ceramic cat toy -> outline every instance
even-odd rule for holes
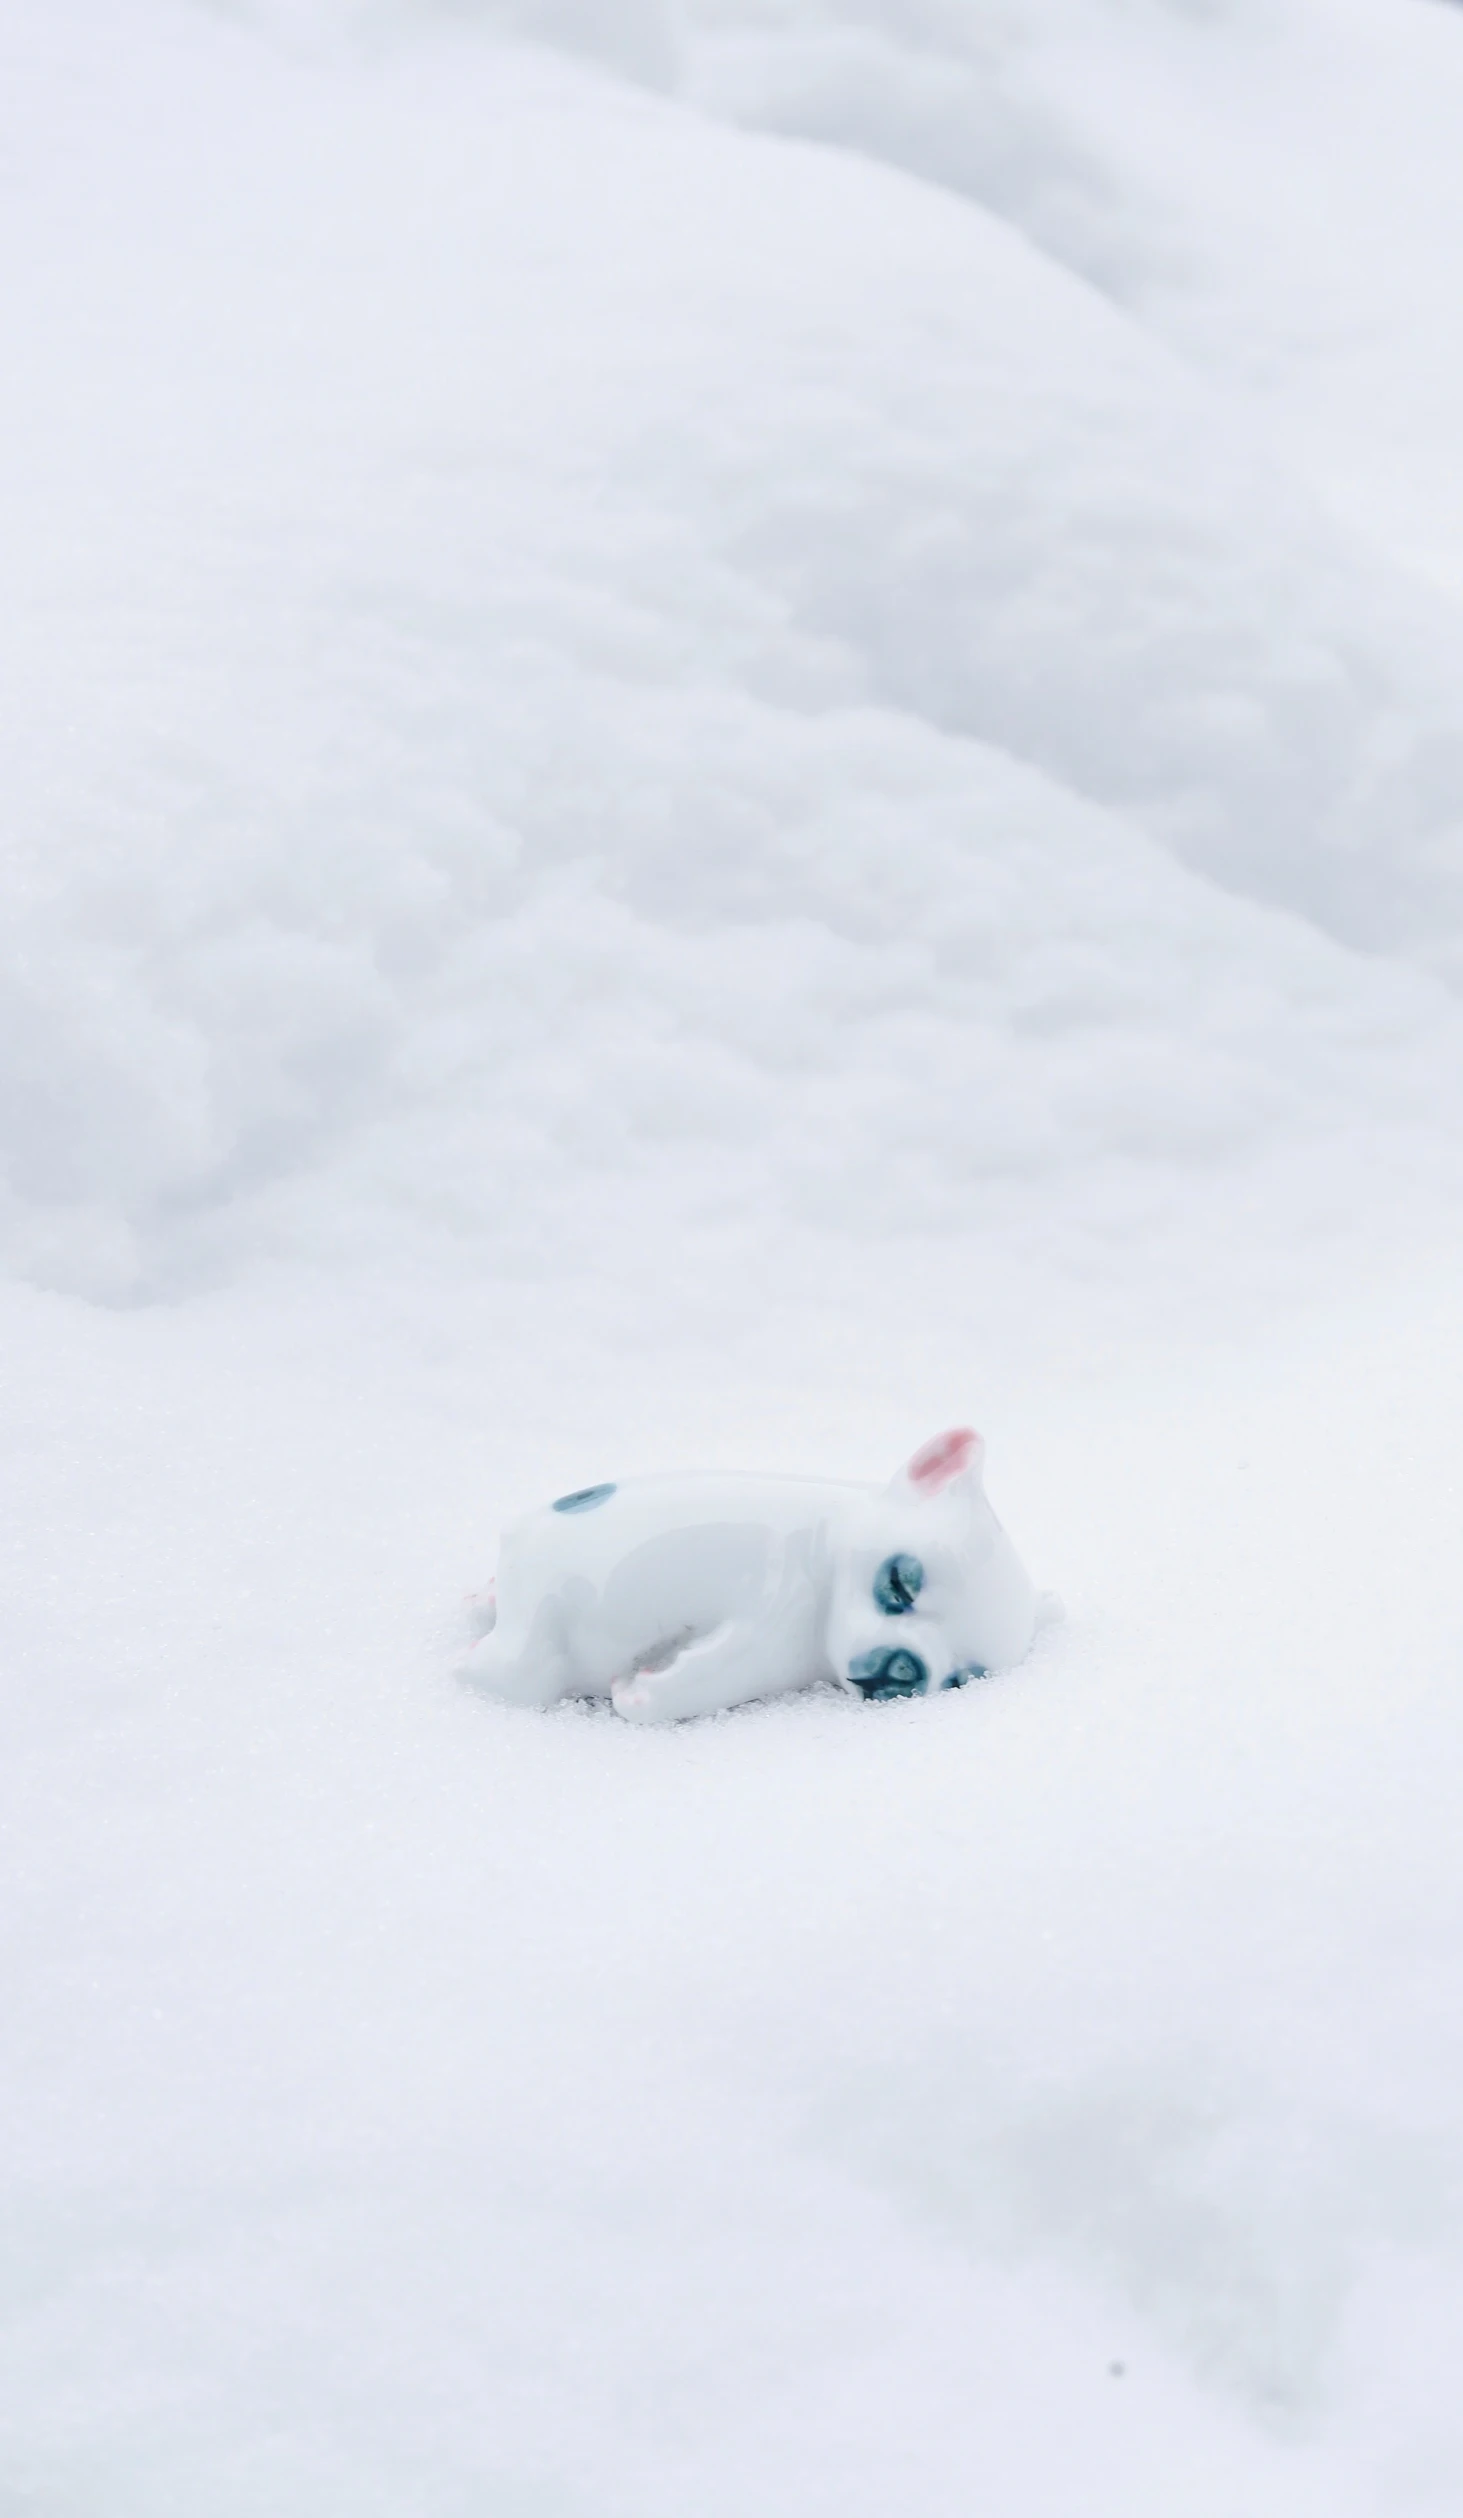
[[[934,1693],[1022,1660],[1039,1620],[1038,1597],[983,1492],[981,1437],[961,1428],[929,1441],[886,1488],[748,1475],[660,1477],[584,1487],[515,1522],[503,1536],[496,1588],[477,1604],[478,1637],[460,1665],[462,1675],[502,1702],[540,1708],[567,1697],[609,1697],[618,1715],[645,1723],[705,1714],[833,1678],[867,1700]]]

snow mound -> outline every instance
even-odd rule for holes
[[[20,702],[0,957],[11,1264],[44,1280],[118,1295],[188,1283],[259,1248],[386,1249],[404,1234],[512,1264],[557,1264],[572,1212],[609,1251],[635,1211],[706,1223],[750,1213],[816,1228],[1045,1230],[1049,1195],[1075,1231],[1180,1166],[1330,1162],[1340,1109],[1385,1169],[1454,1113],[1460,1035],[1445,996],[1402,964],[1459,971],[1462,775],[1455,613],[1317,507],[1204,383],[1005,221],[851,157],[747,136],[451,17],[276,13],[272,30],[160,12],[143,41],[79,6],[61,13],[15,88],[15,165],[31,214],[8,276],[23,355],[6,419],[13,569],[7,677]]]

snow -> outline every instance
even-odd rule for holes
[[[686,0],[446,9],[391,0],[60,0],[0,14],[6,748],[0,959],[6,2137],[0,2293],[0,2504],[44,2518],[503,2512],[505,2518],[1112,2512],[1358,2518],[1458,2506],[1463,2447],[1449,2376],[1459,2309],[1458,1143],[1463,1106],[1463,521],[1454,451],[1463,410],[1463,14],[1429,0]],[[451,1686],[455,1617],[509,1515],[592,1479],[692,1467],[884,1479],[924,1436],[974,1416],[998,1510],[1069,1616],[1007,1680],[878,1713],[820,1696],[649,1737],[592,1714],[508,1715]]]

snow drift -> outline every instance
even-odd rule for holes
[[[14,89],[28,220],[12,224],[11,299],[26,345],[8,418],[13,560],[7,677],[18,703],[4,943],[9,1249],[27,1274],[108,1294],[190,1282],[265,1239],[381,1242],[424,1206],[477,1249],[562,1242],[564,1208],[627,1163],[672,1210],[963,1227],[1016,1178],[1063,1203],[1096,1167],[1293,1152],[1346,1108],[1363,1132],[1451,1118],[1459,1055],[1452,1007],[1406,967],[1457,972],[1463,794],[1455,608],[1330,514],[1200,375],[1004,221],[849,157],[729,135],[649,94],[495,43],[451,15],[346,18],[305,54],[188,13],[66,13]]]

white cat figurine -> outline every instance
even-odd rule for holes
[[[541,1708],[566,1697],[609,1697],[617,1714],[640,1723],[697,1716],[834,1678],[867,1700],[933,1693],[1022,1660],[1040,1620],[1038,1597],[983,1492],[981,1438],[959,1428],[927,1442],[886,1488],[748,1475],[661,1477],[584,1487],[515,1522],[503,1536],[496,1588],[479,1603],[479,1636],[460,1665],[462,1675],[503,1702]]]

